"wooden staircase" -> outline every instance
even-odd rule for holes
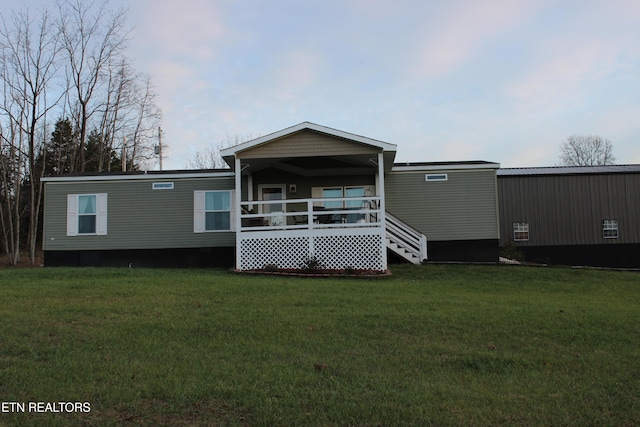
[[[420,232],[388,212],[385,213],[386,223],[385,235],[387,248],[402,258],[414,264],[420,264],[427,259],[427,237]]]

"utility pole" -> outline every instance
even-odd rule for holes
[[[127,171],[127,166],[126,162],[127,162],[126,142],[126,136],[124,136],[123,139],[123,143],[121,161],[122,171],[125,172]]]
[[[162,132],[160,126],[158,129],[158,139],[159,143],[157,153],[159,156],[159,168],[161,172],[163,169],[163,163],[162,144]]]

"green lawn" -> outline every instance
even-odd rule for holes
[[[89,402],[91,412],[61,413],[0,412],[0,425],[248,425],[252,426],[401,425],[640,425],[640,273],[527,267],[440,265],[413,266],[397,265],[390,278],[364,279],[331,278],[327,279],[240,275],[220,270],[77,269],[69,268],[0,269],[0,402]]]

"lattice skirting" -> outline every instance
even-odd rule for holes
[[[386,269],[386,253],[383,253],[383,237],[379,234],[375,234],[303,236],[244,238],[240,238],[240,258],[239,269],[244,270],[260,269],[270,266],[286,269],[297,269],[304,268],[306,262],[312,257],[318,260],[321,268],[338,270],[347,268],[373,270],[381,271]]]

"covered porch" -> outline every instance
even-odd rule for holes
[[[330,270],[342,270],[346,269],[384,271],[387,267],[385,231],[384,186],[385,164],[392,165],[396,146],[309,123],[298,125],[223,151],[223,156],[236,172],[235,198],[236,266],[237,270],[282,269],[303,269],[312,264],[318,268]]]

